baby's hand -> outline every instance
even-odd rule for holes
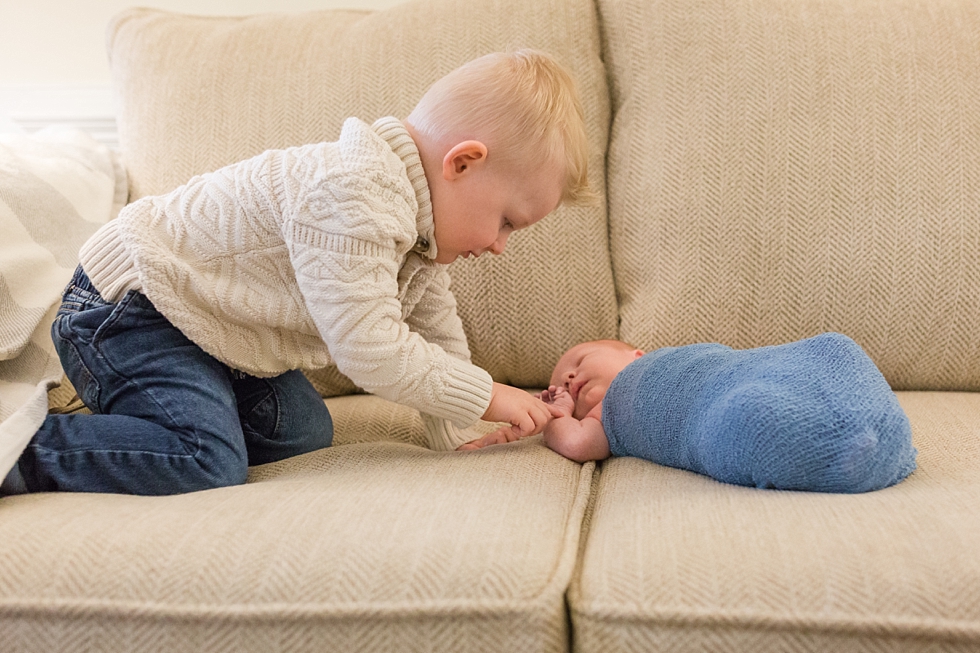
[[[574,401],[569,393],[563,387],[557,386],[551,386],[546,390],[541,392],[537,397],[550,406],[558,409],[562,414],[562,416],[572,416],[574,411]]]
[[[516,438],[521,438],[540,433],[544,427],[552,418],[563,416],[563,412],[559,409],[522,390],[494,382],[490,404],[483,416],[484,420],[494,422],[503,422],[511,424],[511,429]]]

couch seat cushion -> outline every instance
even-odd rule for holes
[[[364,442],[339,446],[252,470],[248,485],[163,498],[86,494],[42,494],[0,499],[0,647],[4,652],[73,650],[102,651],[564,651],[568,644],[564,597],[572,571],[582,518],[589,493],[592,466],[578,466],[549,451],[536,438],[511,446],[464,453],[437,453],[409,443],[422,435],[406,410],[367,396],[346,398],[347,409],[334,411],[341,442],[359,438],[357,420],[371,414],[405,425],[405,442]]]
[[[595,505],[579,568],[569,596],[577,651],[750,651],[754,653],[794,651],[977,651],[980,647],[980,433],[980,393],[899,393],[899,398],[912,423],[919,467],[909,478],[892,488],[861,495],[835,495],[762,490],[726,485],[701,476],[630,458],[614,459],[602,466]]]

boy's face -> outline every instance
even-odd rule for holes
[[[563,387],[567,390],[576,404],[572,415],[578,419],[583,419],[604,397],[609,386],[617,374],[643,354],[641,350],[631,349],[616,341],[593,341],[580,344],[570,349],[561,357],[552,374],[551,385]]]
[[[542,167],[523,175],[486,165],[486,155],[480,158],[450,162],[451,167],[444,167],[443,174],[429,181],[437,249],[436,263],[450,263],[461,257],[479,256],[487,252],[499,255],[504,251],[508,237],[512,232],[532,225],[554,210],[559,203],[562,191],[561,178],[556,167]]]

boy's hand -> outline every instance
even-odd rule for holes
[[[530,436],[541,432],[550,419],[564,415],[561,410],[522,390],[499,383],[493,383],[491,399],[488,407],[483,416],[484,420],[494,422],[505,422],[511,424],[511,429],[516,439]]]
[[[519,439],[512,427],[502,427],[502,428],[462,445],[455,450],[459,451],[474,450],[493,445],[513,442]]]
[[[457,451],[473,450],[497,444],[509,443],[541,432],[550,419],[564,416],[566,412],[561,406],[551,403],[551,394],[548,394],[548,401],[541,400],[544,393],[536,396],[504,384],[494,383],[489,407],[483,417],[485,421],[500,422],[509,422],[512,426],[504,427],[458,447]]]
[[[543,391],[536,396],[547,404],[560,411],[561,415],[556,415],[556,417],[569,417],[573,415],[575,406],[574,401],[571,396],[563,387],[554,386],[550,386],[547,390]]]

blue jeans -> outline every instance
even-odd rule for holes
[[[116,305],[104,301],[80,267],[64,292],[62,305],[52,327],[52,337],[68,378],[93,414],[49,415],[18,461],[19,470],[29,491],[107,492],[152,495],[172,494],[245,483],[248,465],[267,463],[330,446],[333,433],[332,419],[320,396],[300,371],[291,371],[273,378],[257,378],[232,369],[203,351],[160,314],[143,294],[131,290]]]

